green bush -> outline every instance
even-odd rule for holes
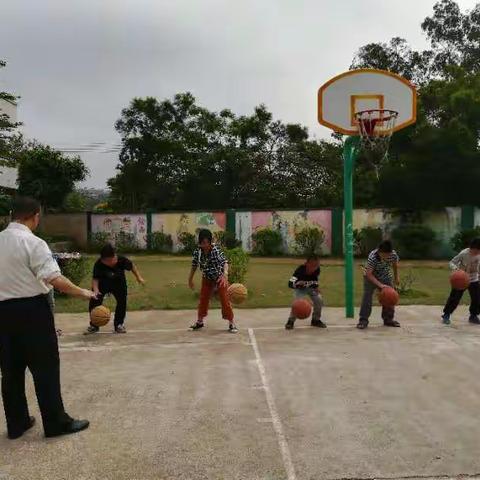
[[[463,230],[454,235],[451,239],[451,244],[455,252],[458,252],[468,247],[471,241],[475,238],[480,238],[480,225],[472,229]]]
[[[233,249],[228,249],[225,251],[229,264],[229,283],[244,283],[245,278],[248,268],[249,260],[249,256],[242,248],[238,247]]]
[[[383,232],[380,228],[370,227],[365,227],[360,230],[354,230],[354,247],[356,256],[365,257],[373,250],[379,245],[382,240],[383,236]]]
[[[136,237],[134,234],[125,232],[120,232],[115,235],[115,246],[116,250],[120,253],[127,253],[134,252],[139,250],[139,245]]]
[[[8,220],[0,220],[0,231],[5,230],[3,229],[7,228],[8,224],[9,224]]]
[[[87,274],[89,269],[89,264],[87,258],[80,256],[76,258],[58,258],[57,256],[57,261],[60,267],[62,274],[75,284],[78,285],[80,284]]]
[[[227,231],[219,231],[214,233],[215,244],[216,242],[220,246],[225,249],[234,249],[242,246],[241,240],[237,240],[234,233]]]
[[[187,254],[192,254],[195,249],[196,249],[197,245],[197,243],[196,236],[192,234],[187,232],[184,232],[179,235],[178,240],[181,245],[180,249],[180,253]]]
[[[295,234],[295,251],[300,255],[307,257],[311,255],[320,255],[322,252],[322,247],[325,240],[325,235],[324,231],[316,227],[306,227],[301,230]]]
[[[91,233],[88,244],[88,251],[94,253],[99,253],[99,252],[103,246],[111,242],[110,235],[106,232],[94,232],[96,233]]]
[[[264,228],[259,230],[252,234],[253,246],[253,253],[260,256],[274,256],[282,254],[282,244],[283,242],[281,234],[278,230],[274,230],[270,228]]]
[[[394,247],[398,251],[401,258],[420,259],[429,258],[432,254],[432,250],[436,242],[435,233],[432,229],[424,225],[418,224],[403,224],[392,231],[392,239],[394,243]]]
[[[168,253],[172,252],[173,247],[173,243],[172,236],[163,232],[158,231],[156,232],[152,232],[149,236],[149,240],[150,250],[156,252],[164,253]]]

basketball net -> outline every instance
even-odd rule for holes
[[[378,179],[381,165],[388,157],[388,151],[390,140],[394,131],[398,115],[397,111],[382,109],[362,111],[355,113],[355,120],[358,128],[358,132],[361,139],[361,148],[367,159],[375,169]]]

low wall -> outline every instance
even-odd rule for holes
[[[106,233],[109,235],[111,243],[115,243],[115,236],[119,233],[124,233],[133,234],[139,247],[142,248],[147,248],[147,214],[96,214],[91,216],[91,233]]]
[[[42,216],[41,219],[40,229],[48,236],[64,236],[74,241],[76,245],[83,248],[87,246],[88,240],[87,214],[83,213],[71,213],[67,214],[47,214]]]
[[[440,210],[422,212],[423,224],[429,227],[435,232],[437,243],[431,256],[441,258],[450,256],[454,253],[451,244],[451,239],[456,233],[462,229],[462,207],[446,207]],[[355,209],[353,216],[353,228],[359,230],[366,227],[380,228],[388,236],[400,223],[400,217],[394,211],[379,209]],[[480,223],[480,210],[476,216]]]
[[[183,233],[197,234],[199,230],[207,228],[213,232],[224,231],[226,228],[226,212],[187,212],[183,213],[166,213],[152,214],[151,232],[162,232],[172,236],[174,252],[178,250],[180,246],[178,237]]]
[[[325,239],[322,253],[326,255],[330,255],[332,250],[332,214],[331,210],[267,210],[269,211],[236,212],[235,224],[236,236],[242,243],[243,248],[247,251],[252,251],[252,235],[258,230],[264,228],[272,228],[280,231],[283,241],[283,251],[291,254],[295,253],[295,234],[307,226],[312,226],[320,228],[325,233]]]
[[[90,233],[106,232],[113,242],[117,233],[121,232],[133,234],[140,248],[147,249],[149,232],[162,232],[172,236],[174,251],[180,247],[178,237],[185,232],[196,234],[201,228],[207,228],[214,232],[229,230],[242,242],[243,249],[252,251],[252,235],[258,230],[264,228],[277,229],[282,235],[284,251],[288,254],[295,254],[295,234],[307,226],[319,227],[325,234],[323,255],[341,255],[343,240],[342,209],[324,210],[283,210],[199,212],[179,212],[124,214],[49,214],[42,217],[41,229],[48,236],[63,236],[71,239],[82,248],[87,245]],[[447,257],[452,255],[451,239],[458,231],[480,225],[480,208],[468,207],[446,207],[437,211],[422,211],[423,223],[431,228],[436,233],[437,244],[432,257]],[[353,213],[353,228],[359,230],[365,227],[381,228],[387,236],[400,224],[401,218],[396,212],[386,209],[355,209]],[[8,217],[0,217],[0,222],[8,221]]]

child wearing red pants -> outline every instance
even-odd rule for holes
[[[203,274],[198,311],[197,322],[190,327],[193,330],[198,330],[204,327],[204,319],[208,313],[209,300],[216,291],[222,307],[222,317],[229,322],[229,333],[237,333],[238,330],[235,324],[233,311],[227,294],[228,284],[228,262],[224,254],[220,248],[213,243],[213,237],[211,231],[204,229],[199,232],[198,241],[198,248],[193,252],[192,266],[188,281],[189,286],[193,291],[194,287],[193,277],[198,267]]]

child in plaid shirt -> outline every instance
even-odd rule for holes
[[[207,316],[210,299],[215,292],[217,292],[222,308],[222,317],[229,322],[229,333],[237,333],[238,330],[235,324],[233,311],[229,300],[227,291],[228,287],[228,262],[224,254],[220,248],[213,243],[213,238],[212,234],[209,230],[205,229],[199,232],[198,241],[198,248],[193,252],[192,266],[188,281],[189,286],[193,291],[194,287],[193,277],[196,271],[199,267],[203,275],[199,302],[197,322],[190,327],[193,330],[198,330],[204,327],[204,318]]]

